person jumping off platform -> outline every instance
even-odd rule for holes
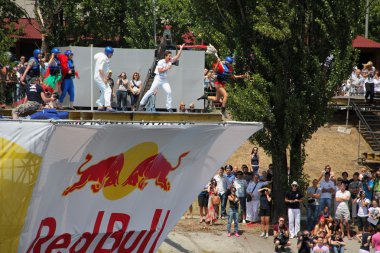
[[[159,60],[155,69],[155,76],[151,88],[147,91],[143,97],[140,102],[140,111],[144,107],[148,99],[154,92],[158,87],[162,87],[167,95],[166,104],[166,108],[168,112],[172,112],[172,101],[171,88],[169,83],[167,79],[167,75],[172,66],[172,63],[176,62],[180,57],[185,44],[182,44],[179,51],[177,55],[173,57],[171,51],[166,51],[164,54],[164,59]]]
[[[233,73],[233,69],[232,64],[234,60],[231,56],[226,56],[225,61],[221,61],[218,57],[218,60],[214,67],[214,72],[218,73],[217,74],[217,77],[215,81],[216,95],[217,96],[209,96],[205,94],[197,99],[197,100],[206,99],[215,102],[219,102],[221,98],[222,99],[222,103],[221,112],[224,117],[226,117],[226,107],[228,96],[228,94],[225,89],[225,86],[230,79],[244,78],[249,77],[245,74],[246,75],[234,75]]]

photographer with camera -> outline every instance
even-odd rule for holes
[[[239,237],[238,230],[238,217],[239,203],[239,199],[236,195],[236,188],[232,186],[230,190],[229,190],[227,194],[228,194],[229,206],[230,206],[228,214],[227,234],[228,237],[232,236],[231,235],[231,229],[232,219],[234,222],[234,235],[237,237]]]
[[[366,172],[362,175],[362,187],[365,193],[365,197],[370,200],[371,200],[373,195],[372,192],[373,187],[374,183],[372,179],[372,177],[370,173]]]
[[[289,227],[290,231],[290,237],[291,239],[295,237],[300,230],[300,218],[301,214],[300,207],[300,203],[302,203],[304,197],[302,193],[298,188],[298,183],[294,180],[291,185],[291,190],[285,193],[285,203],[287,204],[288,208]]]
[[[362,190],[361,190],[358,195],[357,198],[354,199],[354,202],[356,202],[358,206],[357,217],[358,215],[358,230],[363,232],[368,231],[368,220],[367,222],[368,216],[368,205],[370,204],[370,200],[366,198],[366,195],[364,191]]]
[[[270,193],[270,189],[266,187],[263,187],[259,190],[260,194],[260,209],[259,213],[261,220],[261,222],[262,232],[260,236],[263,237],[268,238],[269,230],[269,221],[271,209],[271,201],[272,199]]]
[[[298,233],[297,238],[297,245],[298,253],[310,253],[310,251],[313,247],[313,240],[310,235],[310,232],[307,230]]]
[[[307,203],[308,201],[306,212],[307,210],[307,228],[310,232],[317,223],[319,211],[319,199],[321,194],[321,190],[318,186],[318,180],[314,179],[312,183],[312,186],[308,187],[307,192]]]
[[[280,215],[278,222],[278,224],[274,225],[273,229],[274,235],[275,252],[278,252],[280,246],[282,249],[286,246],[290,246],[291,244],[291,242],[289,240],[289,231],[285,223],[285,218],[281,216]]]

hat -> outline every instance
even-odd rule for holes
[[[321,216],[320,219],[321,222],[323,220],[324,222],[325,218],[324,216]]]
[[[31,78],[30,82],[32,83],[39,82],[39,78],[38,77],[34,77],[32,78]]]
[[[295,181],[293,181],[291,185],[297,185],[298,187],[298,183]]]
[[[362,64],[366,66],[369,65],[373,65],[373,62],[371,61],[366,62],[368,63],[364,63]]]

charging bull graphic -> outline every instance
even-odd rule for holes
[[[159,187],[164,191],[170,191],[171,185],[167,177],[170,173],[180,167],[182,159],[187,156],[189,152],[185,152],[180,155],[177,160],[177,164],[173,167],[171,164],[161,152],[159,154],[157,144],[152,142],[144,142],[133,147],[127,151],[118,155],[107,158],[85,169],[83,168],[92,160],[92,155],[88,154],[84,163],[78,168],[77,173],[79,176],[79,180],[68,187],[63,191],[62,195],[66,196],[76,190],[81,189],[91,182],[90,188],[93,193],[97,193],[102,190],[105,197],[110,200],[114,200],[119,199],[129,194],[137,188],[142,191],[148,184],[150,180],[154,181],[155,185]]]

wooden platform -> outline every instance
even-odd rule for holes
[[[183,122],[181,121],[190,122],[222,122],[223,120],[222,115],[218,113],[179,113],[175,112],[171,113],[163,112],[146,112],[142,111],[134,112],[130,111],[126,112],[105,112],[84,110],[80,110],[72,111],[70,109],[68,120],[80,120],[87,121],[91,120],[98,121],[135,121],[142,122],[140,121],[171,122]],[[10,117],[12,110],[10,109],[6,109],[4,110],[0,110],[0,115]]]

